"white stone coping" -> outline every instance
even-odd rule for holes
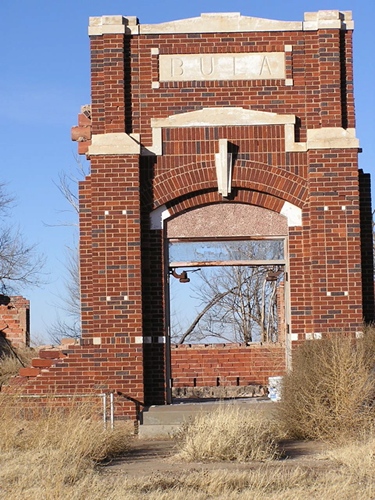
[[[281,115],[276,113],[253,110],[240,107],[213,107],[211,108],[204,108],[200,110],[172,115],[166,118],[157,118],[151,119],[151,124],[153,128],[164,127],[172,128],[179,127],[196,127],[213,126],[259,125],[295,123],[295,115]]]
[[[307,142],[295,142],[295,115],[272,113],[245,109],[241,107],[213,107],[174,115],[164,118],[152,118],[151,122],[153,142],[152,146],[146,148],[141,146],[140,134],[112,133],[92,135],[92,142],[88,150],[87,156],[139,154],[146,155],[162,155],[162,128],[171,128],[202,127],[223,126],[248,126],[285,125],[285,152],[305,152],[312,149],[358,149],[360,145],[354,128],[346,129],[339,127],[327,127],[307,130]]]
[[[352,12],[350,11],[324,10],[325,11],[311,12],[306,12],[304,15],[304,20],[303,27],[304,31],[309,31],[321,29],[335,29],[354,30],[354,22],[352,16]]]
[[[213,108],[204,108],[200,110],[172,115],[168,117],[151,119],[151,123],[153,139],[153,146],[146,148],[142,148],[142,155],[162,155],[162,128],[204,127],[213,126],[245,126],[276,125],[280,124],[285,126],[285,152],[305,152],[311,149],[322,149],[359,148],[359,141],[356,137],[356,129],[344,129],[340,127],[334,128],[325,127],[318,129],[308,129],[307,134],[307,142],[295,142],[295,125],[296,119],[295,115],[287,115],[245,109],[241,107],[217,107]]]
[[[91,143],[88,149],[87,156],[106,155],[138,154],[140,154],[141,149],[140,144],[140,134],[113,133],[107,133],[105,134],[97,134],[92,136]]]
[[[139,26],[138,19],[133,16],[128,16],[126,17],[119,15],[115,16],[89,17],[89,23],[88,32],[89,36],[93,35],[114,34],[119,34],[132,33],[137,34]]]
[[[325,127],[318,129],[307,129],[307,149],[331,149],[346,148],[360,148],[359,140],[356,137],[356,132],[354,128],[345,129],[338,127]]]
[[[304,21],[286,21],[274,20],[244,16],[237,12],[223,13],[202,13],[200,17],[191,18],[156,24],[139,24],[138,19],[133,16],[126,17],[122,16],[89,17],[89,35],[118,34],[127,33],[135,35],[142,34],[202,33],[229,32],[260,32],[308,31],[322,29],[339,29],[350,30],[355,29],[351,11],[325,10],[304,14]]]

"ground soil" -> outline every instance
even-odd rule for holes
[[[262,462],[249,462],[245,463],[229,462],[211,462],[207,463],[195,462],[186,463],[177,460],[174,456],[178,449],[176,443],[171,439],[165,439],[145,440],[134,438],[130,452],[125,456],[119,457],[106,466],[103,473],[138,478],[158,474],[178,474],[182,472],[226,469],[240,471],[252,470],[262,466]],[[328,449],[327,445],[319,442],[297,441],[286,441],[282,443],[284,452],[283,465],[294,467],[299,466],[300,468],[319,469],[325,467],[325,461],[322,457],[322,453]],[[281,461],[271,461],[269,466],[279,466]]]

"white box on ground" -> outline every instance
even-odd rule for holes
[[[269,398],[273,401],[280,401],[281,399],[282,382],[283,378],[282,376],[276,376],[274,377],[269,377],[268,381],[269,381],[268,389],[269,391]]]

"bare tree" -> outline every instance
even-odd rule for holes
[[[188,340],[195,341],[214,340],[230,342],[276,341],[278,333],[278,322],[276,294],[277,287],[281,279],[281,275],[274,277],[279,271],[271,266],[228,266],[224,267],[217,267],[200,273],[199,287],[195,291],[195,298],[200,301],[201,308],[189,326],[177,340],[180,345]]]
[[[54,323],[49,327],[48,332],[52,340],[57,343],[64,337],[73,338],[79,338],[81,335],[81,313],[79,255],[78,244],[66,248],[66,259],[65,264],[66,276],[64,282],[64,292],[59,298],[57,306],[64,315],[64,320],[58,315]],[[58,221],[55,225],[62,226],[73,226],[77,229],[74,239],[77,240],[79,207],[78,192],[78,183],[87,175],[87,171],[84,165],[76,158],[76,166],[73,172],[60,172],[58,181],[55,184],[62,195],[68,203],[67,209],[63,211],[64,215],[63,219]],[[65,214],[73,214],[73,220],[68,220]]]
[[[73,338],[78,339],[81,335],[80,287],[79,276],[79,257],[77,247],[67,248],[66,255],[65,269],[67,274],[64,283],[65,292],[64,296],[59,297],[59,301],[58,308],[64,313],[64,320],[58,315],[56,319],[48,329],[48,334],[55,343],[59,343],[62,338]]]
[[[9,224],[7,220],[14,200],[8,195],[4,184],[1,182],[0,187],[0,289],[1,293],[6,294],[18,293],[23,286],[37,285],[41,283],[42,269],[44,262],[44,258],[38,254],[36,245],[28,244],[25,240],[20,230]]]
[[[279,320],[277,306],[277,289],[283,278],[283,267],[277,264],[273,264],[271,260],[279,260],[283,256],[282,243],[263,241],[233,242],[229,244],[205,243],[204,252],[213,251],[224,256],[228,264],[230,260],[269,260],[270,264],[229,265],[203,268],[200,272],[194,292],[194,299],[199,302],[200,306],[195,317],[188,327],[183,332],[174,330],[172,325],[172,338],[180,344],[186,341],[200,341],[251,342],[255,341],[266,342],[274,342],[278,340]],[[202,249],[199,248],[196,255],[202,255]]]

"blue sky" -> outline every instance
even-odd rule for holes
[[[8,182],[8,190],[17,197],[17,205],[13,212],[13,222],[21,227],[28,240],[39,244],[40,251],[47,257],[46,270],[48,284],[38,289],[26,289],[21,292],[31,300],[31,316],[32,336],[37,339],[46,339],[48,326],[54,320],[59,296],[63,291],[65,248],[72,245],[74,231],[73,227],[51,227],[60,220],[74,220],[74,216],[61,212],[69,208],[55,186],[60,171],[73,171],[75,167],[76,144],[70,141],[70,128],[75,125],[80,106],[90,102],[88,16],[114,15],[137,16],[141,23],[154,23],[199,16],[201,12],[239,12],[243,15],[273,19],[301,21],[304,13],[320,10],[352,10],[355,23],[354,49],[355,89],[357,120],[357,134],[364,152],[360,155],[360,167],[370,174],[374,172],[375,145],[374,134],[375,99],[374,94],[375,66],[374,62],[375,44],[373,22],[375,18],[375,2],[368,0],[344,1],[266,0],[259,2],[248,0],[214,1],[191,0],[187,2],[138,0],[132,3],[118,0],[64,0],[60,1],[42,0],[0,0],[1,29],[0,34],[0,131],[1,160],[0,181]]]

